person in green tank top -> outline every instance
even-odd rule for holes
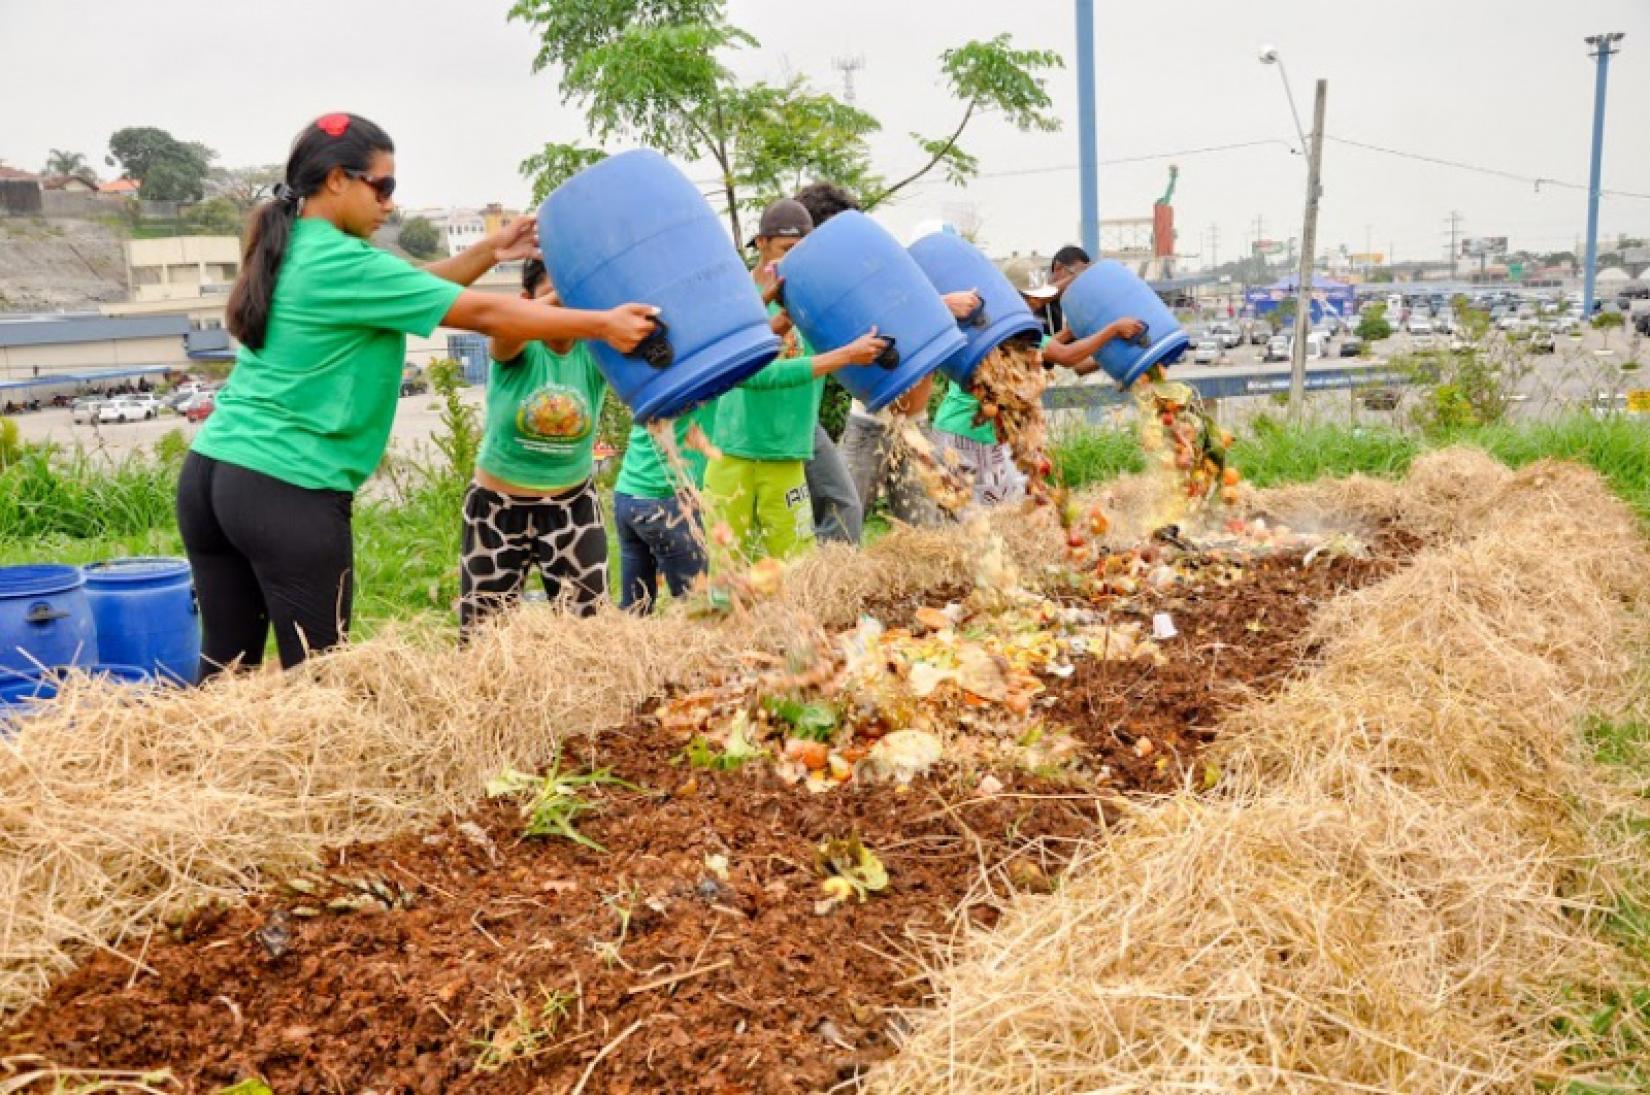
[[[871,365],[886,345],[874,329],[837,350],[815,355],[777,304],[769,304],[773,327],[786,341],[780,358],[717,400],[714,439],[722,454],[709,462],[706,473],[707,500],[719,520],[725,523],[747,558],[791,558],[814,542],[814,515],[803,465],[814,455],[815,435],[824,377],[848,365]],[[763,215],[755,242],[759,259],[752,277],[769,296],[777,285],[776,263],[811,230],[812,220],[802,204],[789,199],[774,203]]]
[[[496,336],[488,342],[490,358],[483,437],[462,509],[460,631],[467,638],[482,621],[517,602],[534,568],[550,600],[581,615],[593,614],[608,594],[608,546],[602,504],[592,479],[597,425],[609,386],[587,344],[570,339],[526,342]],[[554,307],[560,303],[543,261],[530,257],[522,268],[523,299]]]
[[[295,139],[280,182],[252,217],[241,269],[226,306],[226,326],[240,343],[235,368],[184,462],[177,493],[178,526],[192,569],[202,625],[201,676],[261,663],[271,628],[284,667],[340,642],[347,632],[353,595],[352,495],[376,469],[386,449],[399,398],[407,334],[427,335],[442,325],[517,340],[599,338],[627,353],[654,329],[657,308],[633,303],[601,313],[558,308],[464,289],[495,265],[538,253],[532,218],[519,218],[462,253],[419,269],[367,242],[394,210],[395,146],[383,129],[356,114],[334,113],[315,119]]]

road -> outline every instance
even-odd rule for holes
[[[78,446],[113,461],[119,461],[134,451],[150,447],[163,436],[174,431],[181,431],[186,438],[192,438],[199,427],[174,414],[164,412],[159,418],[142,422],[89,425],[71,423],[68,408],[44,410],[15,416],[22,440],[29,442],[50,442],[68,448]],[[431,394],[404,397],[400,400],[391,439],[392,453],[414,457],[422,445],[426,447],[439,428],[440,416],[438,397]],[[461,393],[461,399],[468,405],[480,407],[484,397],[484,388],[466,388]]]

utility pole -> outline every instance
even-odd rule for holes
[[[1100,259],[1097,151],[1093,0],[1076,0],[1076,24],[1078,67],[1078,104],[1081,235],[1083,247],[1094,260]]]
[[[843,100],[849,106],[856,106],[857,99],[855,78],[857,73],[865,68],[864,58],[858,55],[834,58],[831,66],[841,73],[843,84]]]
[[[1210,262],[1210,270],[1217,269],[1219,265],[1219,224],[1211,224],[1209,228],[1211,257]]]
[[[1457,276],[1459,230],[1463,215],[1458,211],[1452,210],[1447,217],[1447,222],[1449,226],[1449,256],[1451,279],[1454,280]]]
[[[1318,211],[1321,188],[1320,183],[1327,87],[1327,81],[1320,78],[1316,83],[1313,126],[1310,141],[1306,202],[1301,242],[1289,404],[1290,420],[1298,425],[1304,413],[1306,342],[1310,324],[1310,308]]]
[[[1597,60],[1593,132],[1592,136],[1584,281],[1583,323],[1592,318],[1595,296],[1598,209],[1601,185],[1603,131],[1609,58],[1618,51],[1613,45],[1625,36],[1620,31],[1587,37],[1585,41],[1592,49],[1589,55]]]

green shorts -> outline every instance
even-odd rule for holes
[[[759,461],[724,455],[709,463],[705,478],[705,495],[716,518],[728,524],[742,550],[751,561],[769,556],[783,560],[793,557],[811,547],[815,537],[812,508],[803,461]]]

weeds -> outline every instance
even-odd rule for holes
[[[562,771],[558,752],[544,776],[535,776],[510,769],[486,783],[488,797],[526,796],[521,809],[526,822],[522,834],[524,838],[561,838],[605,854],[606,848],[578,831],[575,824],[579,818],[600,810],[599,806],[582,798],[583,789],[595,786],[610,786],[630,790],[641,790],[634,785],[613,776],[608,768],[580,774],[570,774]]]
[[[513,995],[506,997],[510,1005],[509,1013],[499,1022],[489,1027],[484,1037],[472,1042],[480,1050],[473,1067],[476,1072],[497,1072],[515,1062],[529,1060],[548,1050],[557,1031],[571,1013],[571,1005],[578,999],[574,994],[559,990],[547,990],[539,986],[539,1000],[534,1004]]]

